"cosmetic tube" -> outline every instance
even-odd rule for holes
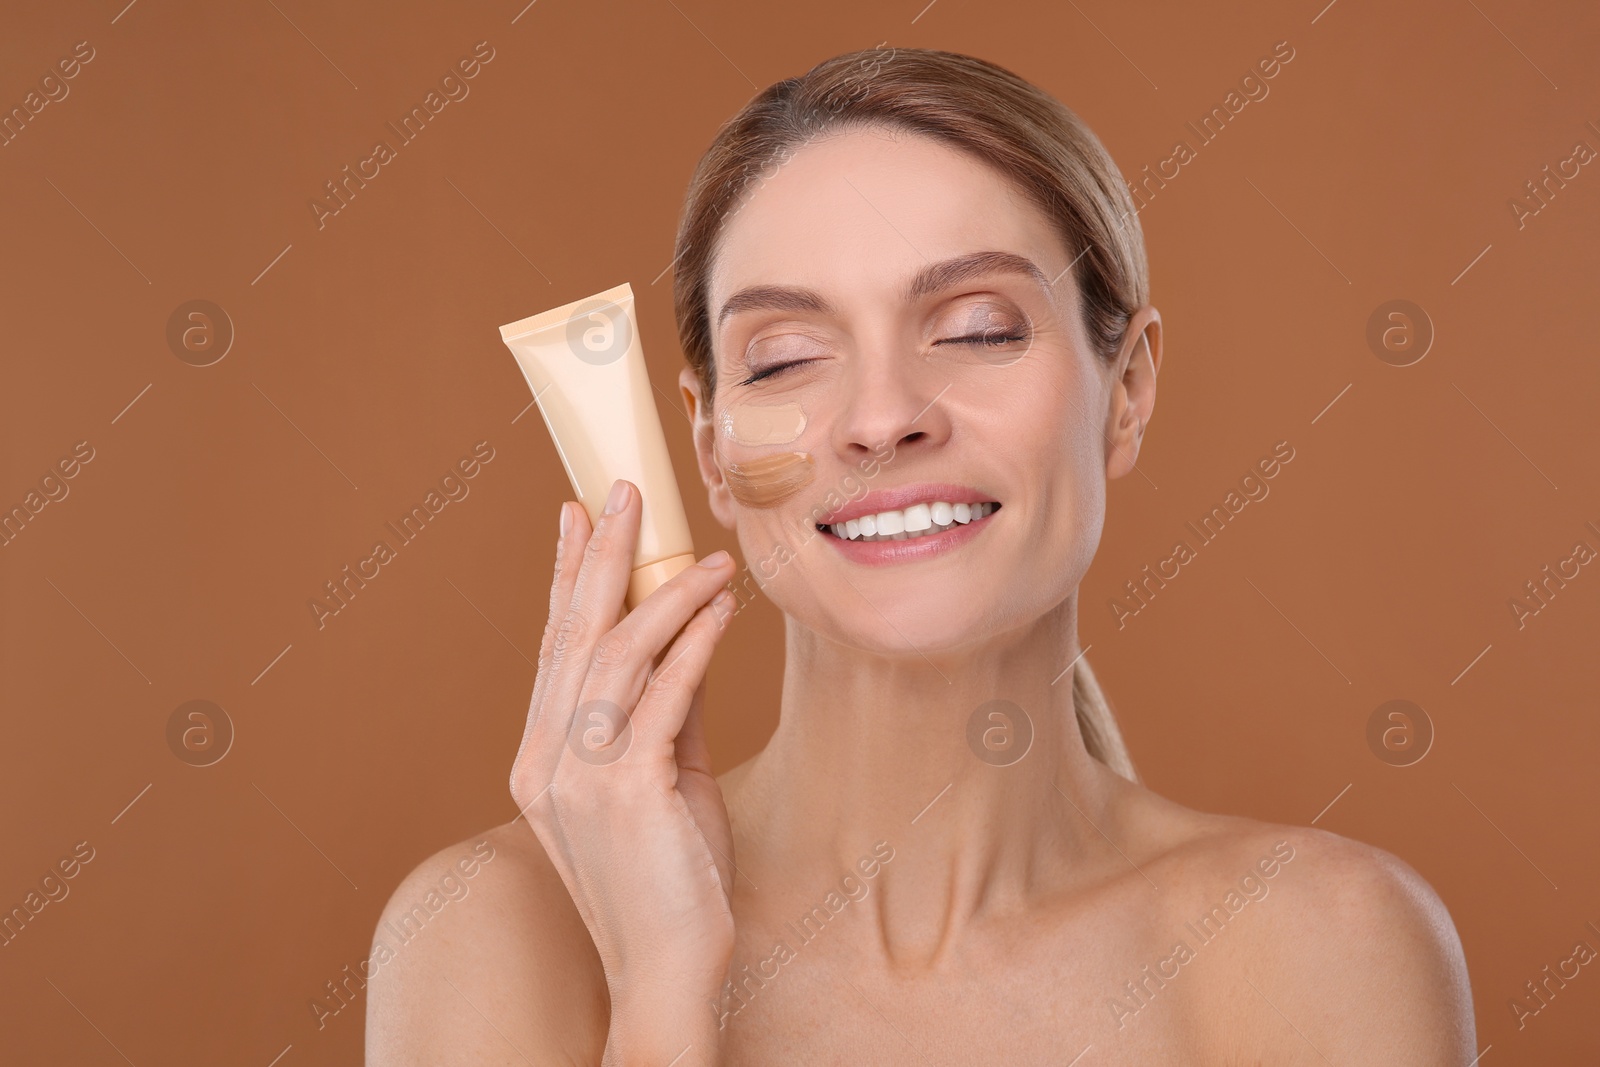
[[[627,478],[641,491],[643,514],[625,606],[631,609],[671,577],[695,562],[690,532],[644,362],[631,286],[625,283],[595,295],[501,326],[500,333],[526,378],[572,486],[592,523],[597,523],[613,481]]]

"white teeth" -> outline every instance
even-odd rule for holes
[[[942,532],[986,517],[1000,506],[992,502],[973,504],[935,501],[916,504],[900,511],[886,511],[833,524],[826,528],[836,536],[852,541],[902,541]]]

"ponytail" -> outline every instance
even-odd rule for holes
[[[1114,713],[1098,683],[1086,658],[1080,657],[1073,670],[1072,695],[1077,722],[1088,753],[1120,775],[1135,783],[1139,778],[1116,722]]]

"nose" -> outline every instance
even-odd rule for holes
[[[888,447],[926,449],[947,441],[951,433],[945,407],[939,402],[953,383],[923,370],[922,361],[913,352],[894,350],[861,356],[844,382],[846,397],[843,411],[834,428],[834,445],[840,455],[852,461]]]

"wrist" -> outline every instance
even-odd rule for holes
[[[613,991],[609,1026],[603,1067],[710,1067],[719,1062],[722,1017],[719,999],[676,992],[648,995],[622,994]]]

